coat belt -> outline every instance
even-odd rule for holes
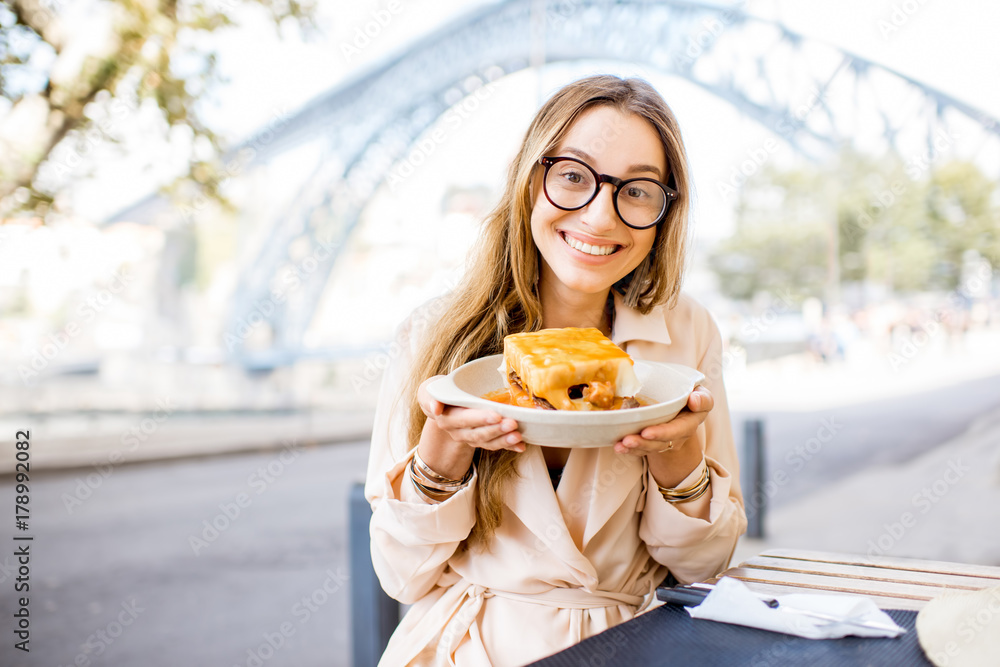
[[[590,591],[580,588],[555,588],[541,593],[525,594],[488,588],[477,584],[467,584],[464,589],[459,581],[438,602],[444,605],[433,613],[425,615],[412,630],[406,649],[400,650],[391,642],[379,665],[408,664],[422,649],[432,643],[436,643],[436,652],[442,664],[454,665],[453,654],[480,612],[486,599],[493,597],[501,597],[522,602],[571,609],[589,609],[622,605],[641,607],[645,600],[644,596],[607,591]],[[449,619],[442,630],[439,624],[442,617]]]
[[[554,588],[548,591],[537,593],[527,594],[491,589],[474,584],[469,587],[469,596],[487,598],[495,596],[524,602],[561,608],[586,609],[622,605],[638,607],[644,603],[644,596],[608,591],[588,591],[582,588]]]

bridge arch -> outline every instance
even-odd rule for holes
[[[685,79],[730,104],[775,133],[802,154],[817,159],[845,141],[880,140],[894,148],[921,140],[931,147],[936,131],[955,126],[978,128],[994,150],[1000,148],[1000,122],[953,97],[878,64],[742,12],[701,2],[629,0],[508,0],[476,10],[448,24],[399,53],[320,96],[280,124],[250,138],[242,147],[254,147],[253,168],[265,170],[282,155],[307,143],[320,142],[325,157],[301,185],[292,209],[271,222],[253,258],[242,267],[227,332],[266,321],[274,331],[274,347],[292,354],[301,349],[303,338],[344,242],[353,231],[367,202],[427,129],[457,104],[473,102],[493,82],[527,68],[568,61],[595,60],[631,62]],[[294,291],[283,290],[282,281],[305,260],[313,260]],[[800,113],[801,91],[813,91],[809,114]],[[238,335],[228,347],[238,355],[243,347]],[[275,292],[284,298],[273,304]]]

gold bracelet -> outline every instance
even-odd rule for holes
[[[445,492],[426,487],[411,476],[411,482],[417,493],[430,502],[439,503],[451,497],[458,490]]]
[[[708,474],[707,465],[706,465],[697,481],[689,487],[680,489],[678,488],[670,488],[658,487],[662,493],[669,495],[680,496],[689,495],[699,490],[706,480]]]
[[[454,480],[438,474],[419,458],[418,451],[414,451],[408,468],[412,485],[419,495],[430,502],[438,503],[448,499],[459,490],[467,485],[473,475],[474,465],[471,466],[462,480]]]
[[[662,497],[669,503],[676,504],[693,501],[698,499],[706,493],[710,487],[710,478],[707,463],[698,481],[691,486],[683,489],[671,488],[667,488],[657,485]]]
[[[443,486],[447,488],[464,486],[472,477],[473,466],[470,466],[463,478],[459,480],[451,479],[441,475],[435,471],[421,459],[417,450],[414,450],[411,466],[427,481],[434,484]]]

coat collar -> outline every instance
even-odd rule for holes
[[[584,555],[591,540],[625,502],[644,475],[643,461],[635,457],[616,454],[611,447],[573,449],[569,456],[558,491],[552,489],[541,448],[529,445],[518,464],[519,476],[508,496],[507,505],[519,519],[536,537],[536,542],[569,567],[582,587],[587,588],[597,585],[597,574],[591,561]]]
[[[645,465],[639,458],[616,454],[612,447],[573,449],[567,462],[559,488],[560,493],[552,489],[541,448],[529,446],[519,459],[518,478],[508,491],[507,505],[519,519],[537,538],[536,543],[542,545],[572,570],[575,577],[584,588],[596,585],[597,575],[593,565],[584,554],[590,541],[627,500],[629,495],[644,478]],[[657,306],[646,316],[627,306],[616,291],[614,295],[615,317],[611,340],[620,346],[631,341],[646,341],[664,344],[672,343],[665,321],[665,306]]]
[[[627,342],[635,340],[647,341],[670,345],[671,339],[665,321],[665,306],[654,307],[648,314],[644,315],[625,305],[621,296],[618,292],[613,292],[615,311],[614,323],[611,338],[614,343],[620,346]]]

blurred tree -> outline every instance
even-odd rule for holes
[[[293,20],[307,33],[313,29],[313,6],[308,0],[4,0],[0,4],[0,219],[20,213],[45,218],[60,190],[61,172],[76,168],[96,142],[116,142],[115,123],[141,106],[153,104],[164,120],[165,134],[181,125],[191,130],[193,150],[185,178],[206,195],[218,199],[220,141],[200,117],[197,101],[222,80],[217,68],[217,56],[210,35],[235,23],[233,18],[242,8],[256,6],[266,11],[277,26]],[[70,145],[59,163],[51,164],[56,148]]]
[[[786,170],[764,168],[747,181],[739,195],[736,234],[720,243],[709,256],[709,264],[718,277],[724,294],[734,299],[748,299],[761,290],[798,296],[830,297],[831,283],[879,283],[893,292],[956,288],[964,255],[974,249],[995,267],[1000,265],[1000,190],[973,163],[955,162],[933,167],[928,173],[916,172],[895,155],[874,158],[846,149],[833,161]]]
[[[939,268],[935,277],[942,287],[952,289],[958,286],[964,257],[969,250],[976,251],[994,267],[1000,266],[1000,211],[998,205],[1000,189],[972,164],[954,161],[931,173],[927,188],[926,203],[927,226],[933,235],[938,252]]]

